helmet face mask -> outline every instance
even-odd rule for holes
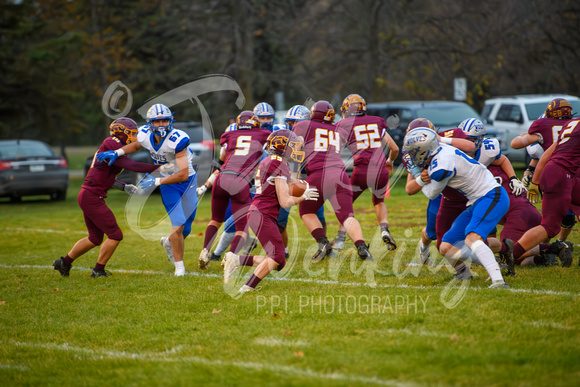
[[[335,111],[333,106],[327,101],[322,100],[317,102],[312,106],[311,111],[311,115],[310,119],[316,121],[333,124],[335,117]]]
[[[281,156],[288,160],[292,160],[301,163],[304,161],[305,156],[305,152],[301,151],[302,143],[296,135],[291,130],[283,129],[274,132],[270,134],[266,142],[266,149],[269,153]]]
[[[350,116],[356,116],[365,115],[367,109],[366,102],[360,95],[356,94],[349,94],[343,101],[341,107],[341,111],[343,118]]]
[[[483,143],[485,132],[486,134],[485,128],[483,124],[479,119],[475,118],[469,118],[460,123],[459,127],[468,137],[470,141],[474,142],[475,148],[477,150],[481,147],[482,141]]]
[[[173,114],[168,107],[162,104],[156,104],[151,106],[147,112],[147,121],[151,129],[156,136],[165,137],[173,129],[172,125],[174,121]],[[167,121],[163,123],[159,125],[159,121]]]
[[[117,138],[125,145],[130,143],[136,141],[138,129],[135,121],[129,118],[123,117],[124,118],[119,118],[112,122],[110,126],[110,135]]]
[[[275,114],[273,107],[269,103],[261,102],[255,106],[253,110],[253,114],[258,117],[261,127],[265,129],[271,130],[273,129],[273,125]]]
[[[429,128],[421,127],[412,130],[405,135],[403,146],[403,159],[405,164],[413,165],[418,167],[421,169],[426,169],[429,164],[431,156],[435,156],[439,152],[440,148],[437,133]]]
[[[547,118],[564,119],[571,119],[573,115],[572,114],[572,107],[569,102],[565,99],[561,98],[556,98],[549,103],[546,109],[545,114]]]

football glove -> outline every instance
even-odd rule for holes
[[[206,185],[204,184],[196,189],[196,190],[198,197],[202,196],[207,190],[208,189]]]
[[[533,175],[524,175],[521,181],[524,187],[524,188],[528,189],[529,186],[531,182]]]
[[[110,167],[119,156],[119,154],[115,151],[106,151],[104,152],[99,152],[97,155],[97,161],[100,162],[105,162],[109,160],[108,166],[109,164]]]
[[[163,164],[159,169],[160,173],[165,176],[167,176],[171,175],[176,172],[175,169],[176,169],[174,164],[172,163],[166,163],[168,164]]]
[[[524,187],[522,183],[517,177],[513,176],[510,179],[509,186],[514,196],[519,196],[523,193]]]
[[[151,176],[147,173],[145,178],[143,178],[139,184],[139,188],[144,191],[157,186],[160,185],[160,179],[155,177]]]
[[[532,182],[530,182],[528,189],[527,199],[533,204],[537,203],[539,200],[541,196],[541,191],[539,185],[535,184]]]
[[[317,188],[311,188],[307,187],[307,188],[303,194],[302,197],[306,200],[317,200],[319,196],[319,192],[318,192]]]
[[[128,195],[132,195],[137,191],[137,187],[135,185],[131,184],[126,184],[123,189]]]

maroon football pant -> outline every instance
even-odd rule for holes
[[[81,189],[78,198],[78,203],[83,212],[86,226],[89,234],[88,238],[90,242],[98,246],[102,243],[105,233],[109,239],[120,241],[123,239],[123,234],[116,221],[114,214],[106,204],[103,197],[85,189]]]
[[[212,192],[211,206],[212,212],[212,220],[223,223],[228,205],[231,199],[231,209],[235,222],[236,231],[243,231],[246,226],[248,209],[251,203],[250,186],[247,180],[240,176],[229,174],[219,174],[215,182]]]
[[[384,202],[385,197],[388,189],[389,175],[389,171],[383,163],[381,166],[377,167],[378,166],[360,165],[356,166],[351,175],[350,180],[353,192],[353,202],[357,200],[357,199],[367,188],[370,189],[373,195],[372,200],[374,205]]]
[[[335,167],[330,167],[311,173],[306,180],[311,188],[316,187],[320,194],[319,198],[315,201],[311,200],[302,201],[299,205],[299,212],[301,217],[306,214],[315,214],[327,199],[330,201],[338,220],[342,225],[350,217],[354,217],[353,204],[353,195],[349,177],[341,168]]]
[[[542,213],[542,220],[541,224],[547,232],[549,238],[556,236],[560,230],[562,220],[570,208],[571,204],[576,205],[580,205],[580,179],[576,177],[564,168],[553,162],[548,161],[542,173],[540,180],[540,186],[543,190]]]
[[[537,210],[531,203],[520,203],[514,208],[511,207],[507,214],[504,226],[501,232],[501,240],[506,239],[510,239],[515,242],[519,240],[529,229],[540,225],[542,218],[541,214]]]
[[[440,206],[436,219],[437,250],[438,250],[444,235],[451,227],[453,223],[457,218],[467,207],[467,201],[459,201],[449,200],[444,197],[443,196]]]
[[[275,261],[279,264],[276,270],[282,270],[286,264],[285,253],[285,249],[281,235],[277,225],[277,219],[257,211],[251,210],[247,216],[247,225],[250,227],[257,237],[267,256]]]

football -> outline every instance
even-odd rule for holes
[[[295,180],[290,183],[289,184],[289,192],[291,196],[300,197],[304,193],[308,186],[307,182],[303,180]]]

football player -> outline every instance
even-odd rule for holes
[[[455,221],[449,231],[443,236],[440,251],[454,267],[457,273],[456,280],[472,279],[471,271],[460,259],[463,253],[457,246],[464,243],[477,258],[491,277],[492,283],[489,288],[508,288],[493,253],[483,241],[487,237],[507,211],[509,204],[509,198],[506,191],[497,182],[491,173],[484,166],[456,148],[446,144],[440,144],[436,132],[427,128],[416,128],[405,135],[403,150],[407,155],[407,161],[422,171],[416,181],[428,198],[435,199],[447,185],[464,193],[468,200],[468,206]]]
[[[236,122],[237,130],[230,131],[223,134],[220,139],[220,144],[225,150],[225,161],[216,178],[212,192],[212,217],[206,229],[203,248],[198,259],[200,269],[206,269],[210,259],[209,250],[214,240],[218,230],[225,217],[228,204],[231,199],[231,209],[235,222],[236,234],[231,244],[230,251],[237,253],[243,247],[245,240],[246,213],[251,201],[250,186],[261,157],[263,147],[271,131],[260,128],[260,122],[254,113],[250,111],[243,111],[237,118]]]
[[[396,242],[389,230],[387,215],[387,208],[384,202],[385,196],[388,190],[389,175],[393,170],[393,162],[399,153],[399,149],[395,142],[387,132],[387,125],[384,118],[366,115],[366,102],[359,94],[351,94],[344,99],[341,108],[343,119],[337,123],[337,130],[351,152],[354,160],[354,169],[350,177],[350,181],[353,188],[353,203],[368,188],[372,193],[372,200],[381,231],[381,236],[390,251],[396,249]],[[344,245],[345,235],[344,229],[340,229],[333,246],[340,249]],[[389,147],[389,158],[385,157],[383,146]]]
[[[523,182],[525,186],[529,185],[539,159],[544,151],[545,151],[556,141],[561,130],[573,116],[572,106],[566,99],[560,98],[556,98],[548,104],[543,115],[532,123],[527,133],[513,139],[511,143],[512,148],[517,149],[526,147],[532,158],[531,162],[524,173]],[[562,221],[560,234],[558,239],[562,242],[566,240],[576,222],[576,217],[570,209]],[[533,147],[537,148],[534,153],[530,153],[533,149]]]
[[[563,219],[572,205],[580,206],[580,180],[576,175],[580,162],[580,119],[574,119],[567,122],[561,130],[557,140],[548,148],[539,161],[528,190],[528,198],[533,202],[537,201],[540,194],[540,185],[543,189],[542,220],[541,224],[527,231],[514,246],[514,257],[518,259],[523,256],[525,252],[548,238],[552,238],[558,234]],[[567,242],[555,241],[559,248],[558,254],[562,267],[569,267],[572,262],[572,245]]]
[[[146,114],[147,124],[139,129],[137,141],[127,145],[118,150],[99,153],[97,157],[99,161],[110,160],[110,165],[120,156],[132,153],[144,148],[148,150],[152,159],[156,165],[161,165],[161,177],[155,177],[148,175],[141,181],[139,187],[143,190],[148,190],[160,185],[162,200],[172,224],[170,236],[161,238],[161,242],[169,258],[175,265],[175,276],[182,276],[186,274],[183,262],[184,248],[184,239],[190,234],[197,207],[197,174],[192,164],[193,154],[189,147],[190,139],[186,133],[173,127],[174,115],[168,107],[162,104],[155,104],[148,109]]]
[[[363,259],[372,259],[372,256],[364,239],[360,224],[354,217],[352,201],[352,189],[349,178],[345,171],[345,166],[341,158],[340,153],[342,146],[340,135],[334,124],[335,112],[333,107],[328,101],[318,101],[312,106],[310,119],[295,123],[294,132],[303,143],[306,155],[305,170],[308,175],[306,180],[310,186],[315,187],[319,190],[320,196],[317,200],[301,202],[299,206],[300,214],[307,228],[313,237],[318,243],[318,250],[312,258],[317,261],[332,254],[332,247],[316,214],[326,200],[329,200],[334,210],[339,223],[344,226],[350,238],[354,241],[359,256]]]
[[[274,124],[275,112],[272,106],[265,102],[261,102],[256,105],[253,110],[254,115],[258,118],[261,128],[269,130],[271,133],[274,129]]]
[[[304,158],[304,152],[300,150],[301,144],[297,136],[290,130],[278,130],[269,135],[265,146],[270,155],[262,160],[256,174],[256,194],[251,204],[247,217],[247,224],[257,236],[266,253],[266,256],[240,255],[230,252],[225,254],[224,283],[227,284],[233,272],[240,266],[256,266],[254,273],[238,292],[243,293],[254,290],[259,282],[273,270],[282,270],[286,262],[282,238],[277,228],[277,218],[281,207],[290,207],[305,200],[316,200],[319,194],[315,188],[307,188],[300,197],[290,196],[288,184],[291,175],[288,161],[301,162]]]
[[[96,264],[90,277],[108,277],[110,273],[104,269],[106,264],[123,238],[123,234],[117,223],[113,213],[106,204],[107,192],[111,187],[116,188],[133,195],[137,188],[131,184],[126,184],[115,179],[118,174],[124,169],[144,173],[151,172],[157,169],[157,165],[136,162],[123,155],[110,165],[99,161],[94,158],[78,196],[78,203],[84,215],[85,222],[89,235],[78,241],[66,256],[54,261],[52,266],[63,276],[69,276],[70,271],[73,261],[93,248],[101,245]],[[98,152],[116,150],[135,141],[137,133],[137,124],[130,118],[118,118],[110,126],[110,137],[106,138],[100,146]],[[107,239],[103,242],[103,236],[107,234]]]

